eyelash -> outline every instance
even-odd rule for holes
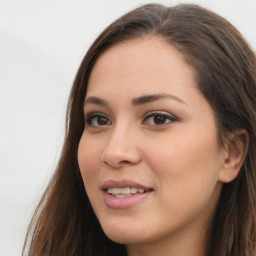
[[[92,124],[93,119],[97,117],[97,118],[101,117],[106,119],[109,122],[111,122],[107,116],[99,112],[94,112],[96,113],[87,114],[89,115],[85,118],[86,122],[86,125],[90,127],[98,127],[102,125],[100,125],[96,126]]]
[[[177,121],[177,118],[170,114],[164,111],[153,111],[148,113],[144,116],[143,121],[143,123],[148,119],[152,117],[164,117],[165,119],[165,120],[164,124],[152,124],[150,125],[159,126],[164,126]],[[166,120],[169,120],[167,123]]]
[[[102,113],[98,112],[93,112],[95,113],[88,114],[86,118],[86,125],[89,127],[98,127],[105,126],[113,124],[112,123],[108,117]],[[152,117],[154,118],[158,116],[159,117],[163,117],[164,119],[164,123],[156,124],[157,123],[151,124],[149,124],[149,125],[162,127],[167,125],[170,123],[176,122],[178,119],[172,115],[169,114],[169,113],[162,111],[154,111],[147,113],[143,118],[143,123],[145,124],[148,119]],[[93,124],[93,119],[95,118],[103,118],[105,119],[104,122],[107,122],[107,124],[97,125]],[[96,119],[96,122],[100,120],[97,119]],[[102,121],[104,120],[101,120]]]

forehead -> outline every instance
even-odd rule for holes
[[[88,94],[92,89],[95,90],[100,86],[101,87],[106,86],[116,90],[121,88],[121,85],[126,85],[139,87],[143,90],[145,89],[154,91],[157,87],[176,83],[180,84],[195,85],[193,68],[186,63],[182,54],[171,45],[167,43],[162,39],[157,37],[142,37],[116,44],[108,49],[99,57],[94,66],[91,73],[88,84]],[[143,89],[143,84],[148,86]],[[112,88],[117,84],[117,88]]]

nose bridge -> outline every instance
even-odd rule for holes
[[[140,154],[138,146],[139,145],[136,139],[136,127],[126,122],[120,122],[115,125],[112,129],[107,140],[107,142],[101,157],[102,161],[106,164],[113,167],[118,167],[124,163],[137,164],[140,160]]]

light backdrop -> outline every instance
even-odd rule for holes
[[[64,131],[65,109],[69,92],[77,69],[88,47],[105,26],[125,12],[144,3],[149,3],[150,1],[130,0],[36,0],[0,0],[0,242],[0,256],[14,256],[21,255],[21,250],[29,220],[43,190],[57,163],[62,144]],[[225,17],[239,29],[254,48],[256,48],[256,0],[203,0],[189,2],[198,3],[214,11]],[[173,1],[151,1],[170,5],[185,1]]]

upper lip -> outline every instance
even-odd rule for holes
[[[113,179],[109,179],[104,182],[101,187],[102,190],[107,190],[109,188],[121,188],[130,187],[134,187],[138,188],[143,189],[146,191],[152,190],[152,188],[150,187],[145,186],[135,181],[127,179],[117,180]]]

